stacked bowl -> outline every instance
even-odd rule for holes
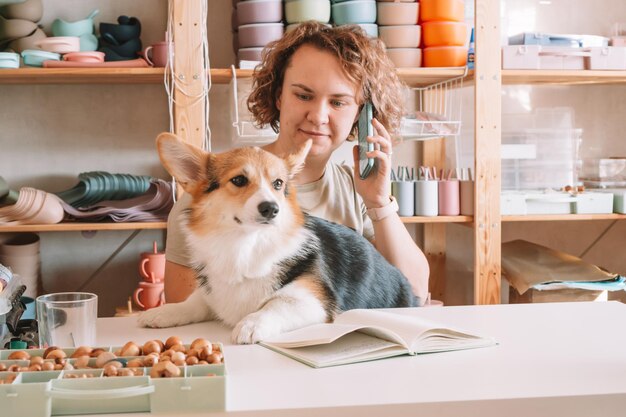
[[[337,26],[348,24],[357,24],[363,28],[370,37],[377,37],[379,32],[376,23],[377,13],[375,0],[332,0],[332,9],[331,13],[333,22]]]
[[[234,30],[233,45],[237,55],[238,62],[245,60],[248,61],[261,61],[261,52],[264,46],[273,41],[280,39],[284,33],[283,14],[283,4],[282,0],[246,0],[244,1],[238,1],[235,5],[236,9],[233,15],[233,28]]]
[[[19,233],[15,234],[0,234],[0,264],[4,265],[10,268],[14,274],[19,275],[26,288],[24,295],[29,297],[34,298],[38,295],[38,287],[40,280],[40,271],[41,267],[40,254],[40,240],[38,235],[33,233]]]
[[[37,22],[42,18],[43,12],[42,0],[27,0],[21,3],[8,4],[0,7],[0,51],[5,50],[6,52],[0,52],[0,68],[18,68],[20,63],[19,54],[28,50],[39,50],[39,47],[35,44],[39,41],[46,38],[46,34],[38,27]],[[50,59],[55,59],[55,57],[47,57]]]
[[[420,0],[420,19],[422,24],[424,51],[424,67],[457,67],[466,65],[468,48],[466,47],[468,35],[467,25],[464,21],[464,0]]]
[[[422,52],[419,48],[421,31],[418,22],[420,4],[414,0],[390,1],[377,0],[377,20],[379,27],[379,36],[385,44],[387,48],[387,53],[392,62],[398,67],[420,67],[422,60]]]
[[[98,10],[93,10],[86,18],[75,21],[68,21],[58,18],[52,22],[51,30],[53,36],[37,40],[33,44],[39,49],[33,49],[25,50],[21,52],[24,64],[28,66],[40,67],[45,66],[44,61],[56,61],[61,60],[89,62],[102,62],[104,59],[104,55],[94,51],[97,49],[97,39],[94,34],[94,23],[93,18],[98,14]]]

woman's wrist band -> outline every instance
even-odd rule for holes
[[[394,196],[390,196],[389,199],[390,200],[388,204],[382,207],[376,208],[368,208],[367,213],[372,221],[379,221],[398,211],[399,207],[396,200]]]

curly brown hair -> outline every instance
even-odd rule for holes
[[[379,39],[369,37],[359,25],[346,25],[332,28],[318,22],[310,21],[298,25],[295,29],[285,33],[282,38],[267,45],[262,52],[262,63],[254,70],[252,89],[247,101],[248,108],[259,126],[270,125],[274,131],[278,133],[280,111],[275,104],[281,93],[285,72],[295,51],[303,45],[312,45],[337,57],[340,62],[344,75],[357,86],[359,105],[369,100],[374,106],[374,115],[391,134],[395,133],[399,128],[402,112],[403,97],[401,88],[402,84],[397,76],[394,65],[387,56],[383,43]],[[355,133],[356,124],[351,133]]]

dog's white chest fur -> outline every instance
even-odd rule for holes
[[[234,233],[201,237],[189,236],[189,244],[192,250],[194,264],[202,267],[200,274],[207,278],[208,290],[204,295],[207,302],[216,315],[228,325],[235,325],[245,316],[259,309],[276,291],[281,270],[279,262],[297,252],[306,238],[306,231],[287,237],[276,229],[275,232],[251,233]]]

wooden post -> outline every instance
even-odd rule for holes
[[[475,169],[474,246],[474,304],[496,304],[500,302],[501,271],[501,229],[500,206],[501,171],[500,151],[501,137],[501,85],[500,4],[500,0],[475,0]]]
[[[173,8],[174,21],[173,26],[174,58],[173,75],[179,88],[174,88],[174,131],[183,140],[189,143],[202,148],[205,141],[206,129],[206,109],[205,102],[201,97],[203,90],[204,78],[210,75],[204,73],[202,40],[202,27],[207,23],[203,21],[202,2],[185,0],[169,0]]]
[[[423,235],[423,251],[427,258],[430,270],[429,289],[432,298],[445,302],[444,296],[446,285],[446,223],[428,223],[424,224]],[[422,165],[443,168],[445,165],[445,138],[439,138],[423,142],[422,151]]]

